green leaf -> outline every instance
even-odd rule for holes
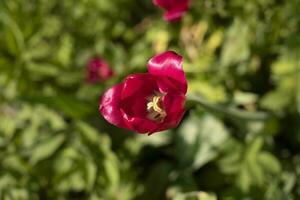
[[[216,162],[218,162],[218,166],[223,173],[228,174],[237,174],[239,171],[241,167],[242,163],[241,161],[243,157],[242,153],[243,151],[243,146],[236,140],[232,138],[230,138],[225,142],[224,142],[221,148],[221,155],[224,155]]]
[[[98,144],[101,139],[99,134],[96,129],[93,128],[93,127],[86,123],[78,120],[76,123],[76,125],[78,129],[82,134],[83,138],[89,142],[89,143],[94,144]]]
[[[265,171],[275,174],[276,174],[280,173],[281,169],[281,167],[280,163],[277,159],[276,157],[275,157],[271,154],[267,152],[262,152],[258,155],[257,159],[259,164],[263,167]]]
[[[182,165],[192,167],[196,169],[202,166],[215,158],[218,154],[219,150],[219,146],[225,142],[228,137],[228,133],[226,129],[222,123],[211,115],[204,115],[203,117],[199,118],[194,115],[184,122],[178,133],[177,146],[178,158]],[[186,156],[181,156],[183,154]]]
[[[45,63],[37,63],[29,62],[31,63],[27,63],[26,68],[32,73],[31,76],[38,80],[44,78],[45,76],[48,77],[53,77],[58,76],[59,72],[60,73],[57,67],[51,64]]]
[[[194,79],[194,80],[189,81],[188,92],[188,93],[193,94],[200,94],[208,100],[215,103],[222,102],[223,102],[226,100],[227,96],[225,92],[225,87],[224,89],[223,85],[211,84],[209,81],[205,80]]]
[[[34,103],[41,103],[46,105],[50,107],[53,107],[57,109],[62,111],[69,116],[74,118],[78,118],[83,117],[91,113],[92,109],[86,102],[80,101],[75,98],[77,97],[67,95],[59,94],[60,95],[54,97],[38,96],[34,95],[30,96],[23,96],[22,99],[29,102]]]
[[[52,156],[59,148],[64,142],[65,141],[65,137],[63,134],[59,134],[48,138],[41,142],[36,144],[29,152],[30,154],[30,163],[34,165],[39,162],[39,161],[44,160]]]
[[[250,187],[252,183],[252,179],[251,175],[250,175],[248,170],[247,165],[246,166],[242,166],[242,168],[238,175],[237,179],[237,183],[236,183],[240,189],[244,192],[249,192]]]
[[[7,138],[12,137],[17,127],[15,123],[15,121],[12,117],[6,116],[4,116],[0,115],[0,137],[4,137],[3,139]]]
[[[66,34],[66,35],[61,36],[61,42],[59,49],[58,48],[56,58],[58,62],[64,66],[66,66],[70,65],[72,52],[73,52],[73,44],[72,37],[70,35]]]
[[[292,90],[292,88],[293,86],[290,87],[290,86],[285,87],[285,85],[281,85],[279,88],[272,91],[266,94],[262,99],[260,103],[262,107],[273,111],[276,112],[281,112],[288,106],[292,99],[291,93],[288,91]]]
[[[298,86],[299,79],[298,78],[300,73],[299,64],[299,58],[291,53],[284,51],[279,59],[275,61],[272,65],[272,78],[276,84],[276,88],[267,93],[260,102],[262,107],[273,111],[280,114],[284,112],[286,108],[290,106],[295,98],[297,103],[299,94],[297,91],[299,87]]]
[[[229,28],[226,34],[225,38],[225,42],[222,48],[221,55],[221,65],[225,67],[236,64],[242,61],[244,61],[248,58],[250,53],[249,44],[250,40],[249,35],[249,28],[247,24],[243,22],[243,20],[236,18],[234,22]]]
[[[250,144],[247,149],[246,156],[248,157],[245,159],[249,159],[253,161],[254,160],[256,160],[256,157],[258,153],[262,147],[263,143],[263,139],[260,137],[258,137],[254,139]]]
[[[296,94],[297,110],[299,114],[300,112],[300,60],[298,56],[298,61],[296,65],[297,67],[297,73],[296,77],[297,75],[296,79],[297,83],[296,81]]]
[[[144,176],[145,182],[145,190],[141,198],[142,199],[146,200],[161,199],[165,196],[164,192],[168,184],[168,180],[171,172],[172,167],[169,163],[165,162],[160,162],[153,166],[149,172]]]
[[[21,31],[19,26],[15,20],[5,11],[1,11],[0,14],[0,22],[2,22],[5,26],[7,28],[5,34],[6,32],[6,38],[8,50],[14,55],[16,56],[20,55],[18,54],[23,51],[25,45],[24,42],[24,37],[22,31]]]
[[[97,178],[97,169],[96,165],[92,162],[87,162],[86,165],[86,170],[85,168],[86,174],[86,189],[87,187],[89,191],[92,191],[96,182]]]
[[[293,200],[295,199],[291,197],[293,196],[284,191],[280,185],[276,182],[272,182],[268,187],[264,196],[264,199],[267,200]]]
[[[107,177],[108,181],[109,187],[111,187],[115,189],[118,185],[120,181],[119,171],[118,169],[118,165],[116,161],[117,160],[113,160],[108,158],[103,161],[103,162],[105,173]]]

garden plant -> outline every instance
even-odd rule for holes
[[[0,0],[0,200],[300,200],[300,0],[70,0]]]

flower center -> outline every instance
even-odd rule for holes
[[[148,113],[147,117],[152,120],[155,121],[162,121],[166,115],[166,113],[161,106],[162,102],[162,95],[158,94],[154,95],[149,98],[149,102],[147,104],[147,109]]]

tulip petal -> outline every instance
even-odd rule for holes
[[[164,15],[164,19],[167,21],[179,21],[182,16],[189,8],[190,2],[190,0],[153,0],[153,3],[157,6],[165,10],[166,12]]]
[[[128,127],[128,129],[133,130],[141,134],[150,133],[156,132],[158,128],[159,127],[157,123],[148,119],[144,118],[135,117],[131,117],[128,115],[122,110],[121,110],[124,120],[126,123]]]
[[[173,5],[174,7],[174,2],[171,1],[173,0],[153,0],[153,4],[157,6],[167,10],[172,9]]]
[[[165,109],[166,107],[167,114],[172,113],[176,113],[178,110],[183,109],[184,109],[185,103],[185,96],[181,94],[177,93],[178,94],[170,94],[170,93],[163,97],[163,102]]]
[[[181,56],[172,51],[168,51],[163,53],[162,53],[155,56],[149,60],[148,65],[148,69],[149,73],[154,75],[161,76],[165,76],[173,79],[179,82],[179,89],[185,94],[187,90],[187,83],[184,71],[182,66],[183,60]]]
[[[167,115],[164,121],[165,126],[168,128],[173,128],[177,127],[183,116],[185,112],[185,107],[184,109],[185,101],[185,96],[181,94],[169,94],[165,96],[164,95],[163,102],[164,106],[166,109]]]
[[[163,94],[172,93],[182,93],[184,92],[180,89],[182,84],[179,82],[173,79],[166,77],[164,77],[160,76],[157,80],[157,85],[159,89],[159,92]]]
[[[114,86],[106,91],[102,96],[100,100],[99,110],[103,117],[110,123],[118,127],[123,128],[128,128],[124,122],[120,109],[120,101],[121,95],[123,88],[123,83]]]
[[[177,9],[172,9],[174,10],[167,11],[164,15],[164,19],[167,21],[176,21],[180,20],[184,13],[185,15],[186,11],[187,10]]]
[[[140,117],[142,118],[147,116],[147,98],[151,96],[153,96],[155,91],[158,91],[158,87],[156,83],[156,79],[157,77],[152,75],[148,73],[142,73],[140,74],[135,74],[129,75],[126,79],[125,78],[124,85],[121,96],[122,101],[120,105],[120,106],[124,111],[127,115],[131,116]]]
[[[124,88],[122,94],[122,99],[124,99],[132,96],[137,93],[143,93],[145,97],[155,90],[157,90],[156,80],[155,79],[156,77],[151,75],[147,73],[140,73],[138,74],[132,74],[126,77],[126,78],[124,82]]]

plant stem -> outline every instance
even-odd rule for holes
[[[220,105],[217,105],[210,103],[202,98],[202,97],[194,95],[188,95],[187,98],[187,107],[191,107],[195,105],[198,105],[202,107],[206,110],[210,112],[216,113],[224,116],[227,117],[243,120],[250,121],[264,121],[270,118],[270,114],[260,111],[253,112],[235,108],[231,108]]]

